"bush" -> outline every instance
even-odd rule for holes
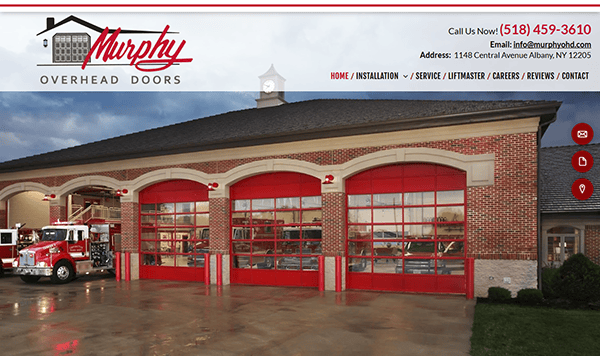
[[[517,299],[518,303],[525,305],[535,305],[540,304],[543,300],[543,294],[541,290],[535,289],[523,289],[518,291],[517,295]]]
[[[500,287],[490,287],[488,290],[488,297],[490,301],[495,302],[506,302],[511,300],[511,293],[508,289]]]
[[[546,268],[542,270],[542,289],[543,297],[547,299],[551,299],[558,298],[558,295],[556,290],[559,279],[559,269],[555,268]]]
[[[595,264],[582,254],[580,253],[572,256],[559,268],[559,279],[556,286],[556,291],[560,298],[568,299],[572,301],[589,303],[600,300],[600,266]]]

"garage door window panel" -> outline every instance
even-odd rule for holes
[[[445,206],[443,207],[437,207],[437,222],[460,222],[464,221],[464,206]]]
[[[434,221],[435,217],[435,209],[432,207],[414,207],[409,208],[404,208],[404,223],[419,223],[430,222]]]
[[[299,210],[294,210],[290,211],[277,211],[276,215],[276,219],[280,224],[285,225],[299,225],[301,220],[301,214]]]
[[[372,259],[368,258],[349,258],[348,261],[348,270],[349,272],[372,273]]]
[[[141,208],[141,214],[155,214],[156,212],[156,204],[141,204],[140,210]]]
[[[370,207],[371,205],[371,195],[369,194],[364,194],[362,195],[353,195],[348,197],[348,206],[351,207]]]
[[[465,251],[464,247],[465,247],[464,241],[445,241],[443,242],[439,242],[440,247],[439,249],[438,256],[443,258],[448,257],[460,257],[465,258]]]
[[[353,224],[358,223],[371,223],[372,221],[372,210],[370,209],[353,209],[348,211],[348,222]]]
[[[392,193],[390,194],[373,194],[373,206],[401,206],[402,204],[402,194],[400,193]]]
[[[401,257],[403,253],[403,243],[400,241],[373,241],[373,252],[374,256],[378,256],[379,257],[383,256],[394,257]]]
[[[300,207],[300,198],[298,197],[287,197],[283,198],[277,198],[276,201],[276,209],[279,210],[284,210],[299,209]]]
[[[372,235],[372,226],[370,225],[349,225],[348,228],[348,239],[354,240],[355,239],[362,240],[367,239],[371,239]]]
[[[376,273],[395,274],[400,272],[397,271],[402,269],[402,259],[390,257],[388,258],[375,258],[373,265],[373,272]]]
[[[435,235],[435,225],[429,224],[408,224],[404,226],[404,237],[407,239],[434,239]]]
[[[437,223],[437,238],[441,240],[456,239],[460,239],[464,238],[465,230],[464,223],[453,224],[451,223]]]
[[[373,242],[371,241],[353,241],[348,243],[348,254],[351,256],[371,256],[372,254],[372,250]]]
[[[419,205],[434,205],[434,192],[411,192],[404,194],[404,205],[408,206]]]
[[[160,226],[174,226],[175,224],[175,215],[158,215],[157,218],[157,224]]]

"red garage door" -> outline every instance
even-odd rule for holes
[[[464,268],[466,252],[466,173],[453,168],[431,164],[404,164],[376,168],[358,174],[346,180],[348,230],[347,235],[347,289],[360,289],[445,293],[466,293],[466,281]]]
[[[209,214],[208,191],[205,185],[190,180],[174,180],[153,185],[141,191],[139,195],[140,211],[140,278],[153,279],[187,280],[204,281],[204,253],[208,253],[209,239]]]
[[[309,286],[316,287],[318,283],[318,257],[321,253],[321,184],[317,178],[297,173],[280,172],[260,175],[240,181],[231,187],[232,211],[231,230],[231,283],[294,286]]]

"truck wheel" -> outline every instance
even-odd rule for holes
[[[35,283],[41,278],[38,276],[20,276],[21,279],[26,283]]]
[[[59,261],[55,266],[53,270],[53,275],[52,273],[51,279],[53,283],[61,284],[66,283],[72,280],[74,276],[74,272],[71,264],[67,261]]]

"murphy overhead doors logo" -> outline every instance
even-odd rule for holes
[[[133,67],[141,72],[159,72],[167,69],[174,65],[191,62],[193,58],[179,58],[186,43],[184,39],[178,40],[172,37],[177,37],[178,32],[169,31],[170,26],[166,25],[162,31],[115,29],[103,28],[74,16],[70,16],[58,22],[52,17],[46,18],[46,28],[36,36],[46,35],[42,42],[44,47],[50,50],[48,59],[50,63],[38,63],[42,67],[70,67],[77,66],[84,70],[90,67],[123,66]],[[39,81],[43,84],[72,85],[81,84],[115,84],[119,82],[119,77],[115,75],[71,75],[42,75]],[[180,76],[158,75],[131,75],[131,84],[179,84],[181,80]]]

